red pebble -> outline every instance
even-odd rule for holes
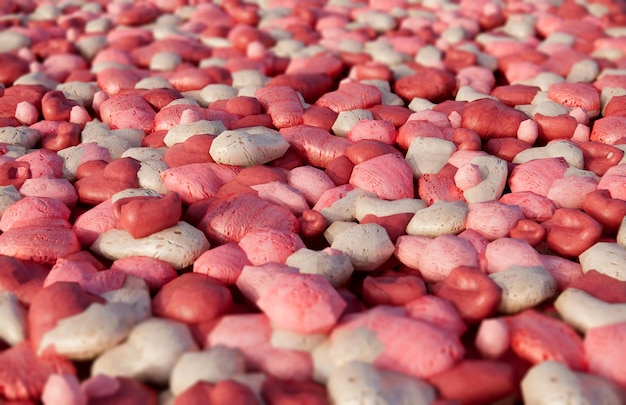
[[[422,174],[418,180],[418,191],[420,199],[424,200],[429,206],[438,201],[451,201],[464,200],[463,192],[456,185],[453,178],[445,175],[437,174]]]
[[[0,186],[13,186],[19,190],[26,180],[30,179],[32,177],[29,163],[24,161],[12,161],[8,162],[0,163]]]
[[[534,247],[538,245],[543,242],[546,234],[545,228],[540,224],[532,220],[528,219],[520,219],[514,227],[509,230],[509,237],[512,238],[522,239],[524,240]]]
[[[540,89],[539,87],[517,84],[513,85],[506,85],[497,87],[492,90],[491,95],[499,99],[501,102],[510,107],[514,107],[518,105],[525,105],[530,104]]]
[[[5,52],[0,54],[0,83],[6,87],[11,86],[15,80],[16,80],[21,76],[29,72],[29,66],[27,61],[11,53]]]
[[[320,74],[282,74],[273,78],[268,82],[267,86],[288,86],[300,93],[305,101],[306,102],[311,104],[316,102],[319,98],[330,90],[333,84],[331,78],[326,75]]]
[[[509,396],[515,392],[516,386],[515,376],[513,367],[507,363],[485,360],[464,360],[451,368],[430,378],[429,383],[433,384],[443,399],[457,400],[462,404],[479,404],[492,403]]]
[[[327,93],[320,97],[315,104],[321,106],[326,107],[337,113],[357,109],[364,109],[381,103],[381,99],[382,95],[379,89],[371,85],[354,82],[345,82],[339,86],[338,90]]]
[[[584,142],[577,145],[582,151],[584,158],[584,169],[589,170],[600,176],[604,175],[609,168],[619,164],[624,155],[624,151],[613,146],[598,142]]]
[[[54,328],[60,320],[78,314],[82,312],[93,303],[105,303],[104,299],[88,293],[76,283],[70,282],[58,282],[42,289],[33,297],[27,317],[29,336],[33,347],[39,347],[41,340],[46,333]]]
[[[309,381],[303,381],[283,380],[271,377],[269,377],[264,380],[261,391],[262,398],[269,404],[276,405],[330,405],[330,401],[326,392],[323,386]]]
[[[42,112],[44,119],[52,121],[69,121],[70,117],[71,109],[79,104],[77,102],[66,98],[63,92],[59,91],[48,91],[41,100],[42,106]]]
[[[232,296],[229,290],[222,282],[200,273],[186,273],[164,285],[152,301],[152,310],[155,316],[163,317],[187,323],[198,323],[211,321],[223,315],[230,310],[233,304]]]
[[[376,140],[367,139],[365,140],[361,140],[348,147],[345,152],[345,156],[355,165],[378,156],[393,153],[397,154],[401,156],[401,152],[392,146]]]
[[[507,161],[508,162],[512,162],[516,155],[522,151],[531,148],[533,145],[516,138],[492,138],[487,141],[484,146],[484,151]]]
[[[572,327],[562,321],[541,313],[534,309],[527,309],[513,316],[504,318],[510,333],[511,349],[520,357],[534,365],[547,360],[561,361],[573,370],[582,371],[587,369],[582,339]]]
[[[248,386],[233,380],[223,380],[214,385],[203,381],[197,383],[176,397],[174,405],[200,405],[204,404],[219,405],[232,405],[236,404],[247,405],[255,405],[260,404],[254,392]]]
[[[477,323],[486,318],[494,314],[499,305],[501,297],[501,288],[485,274],[477,268],[464,266],[460,266],[452,270],[446,279],[431,285],[430,289],[432,294],[440,298],[448,300],[454,304],[462,319],[469,323]]]
[[[308,126],[318,127],[327,131],[330,132],[333,125],[336,120],[338,113],[333,111],[328,108],[319,106],[313,104],[306,109],[303,114],[303,123]]]
[[[366,277],[363,283],[363,300],[369,307],[380,305],[390,305],[399,306],[404,305],[426,294],[426,287],[424,281],[418,277],[410,275],[383,275],[378,277],[370,276]]]
[[[589,329],[585,335],[584,346],[585,351],[590,373],[596,374],[618,384],[621,388],[626,388],[626,351],[623,343],[626,336],[626,323],[622,322]]]
[[[594,270],[590,270],[572,282],[568,287],[579,289],[584,291],[591,295],[608,303],[626,303],[626,281],[622,281]]]
[[[115,194],[128,188],[139,188],[137,176],[140,166],[140,162],[132,158],[120,158],[107,164],[103,171],[95,173],[90,176],[82,178],[75,183],[76,190],[80,201],[86,204],[95,205],[108,199]]]
[[[41,143],[42,148],[54,151],[58,151],[72,146],[76,146],[80,144],[80,138],[81,132],[80,128],[77,124],[68,122],[61,122],[54,133],[49,135],[47,134],[42,136]]]
[[[31,400],[35,401],[40,399],[45,384],[48,378],[53,374],[75,374],[76,370],[70,361],[60,356],[51,353],[39,356],[35,353],[28,342],[23,342],[15,346],[4,351],[0,355],[0,388],[4,398],[10,401],[26,401]]]
[[[341,155],[327,163],[326,167],[325,172],[332,181],[338,186],[348,184],[350,180],[355,164],[347,157],[345,155]]]
[[[406,107],[402,106],[393,105],[389,105],[379,104],[381,105],[376,105],[368,109],[376,120],[381,120],[389,122],[397,129],[406,123],[409,117],[412,113],[412,111]]]
[[[602,225],[604,234],[613,235],[617,232],[620,227],[622,220],[626,215],[626,201],[619,199],[612,199],[609,191],[605,189],[598,189],[586,195],[583,204],[583,211]]]
[[[528,119],[527,115],[500,102],[490,99],[480,99],[466,104],[462,114],[462,127],[471,129],[477,132],[482,140],[497,138],[516,137],[518,128],[520,123]],[[498,119],[490,120],[483,119],[488,116],[491,117],[498,117]]]
[[[44,280],[49,270],[44,265],[29,261],[22,261],[10,256],[0,255],[0,266],[3,270],[0,273],[0,289],[4,291],[9,291],[15,294],[20,301],[26,304],[30,304],[35,296],[43,287]]]
[[[572,137],[578,124],[575,118],[567,114],[563,114],[556,116],[546,116],[539,113],[534,115],[534,119],[538,127],[539,141],[543,143],[558,139],[568,139]]]
[[[160,289],[164,285],[176,278],[178,276],[176,270],[168,263],[162,260],[145,256],[130,256],[115,261],[111,264],[110,271],[117,272],[122,272],[143,279],[151,290],[155,291]]]
[[[451,97],[456,87],[456,82],[454,76],[450,73],[444,70],[433,68],[420,68],[415,70],[415,74],[405,76],[397,80],[393,87],[394,92],[408,102],[412,101],[415,97],[427,99],[435,103],[443,101]]]
[[[89,405],[131,405],[135,404],[156,405],[159,403],[157,393],[151,388],[137,380],[131,378],[117,377],[116,379],[120,385],[114,393],[101,394],[97,396],[89,396]]]
[[[600,240],[602,232],[602,225],[586,213],[576,209],[560,208],[555,211],[553,217],[542,223],[547,232],[546,241],[549,248],[560,255],[568,257],[576,257]]]
[[[300,235],[307,237],[313,237],[321,235],[326,229],[328,225],[326,218],[319,212],[314,210],[305,210],[299,219],[300,229]]]
[[[177,224],[182,214],[182,203],[179,195],[175,192],[171,192],[162,197],[134,197],[117,200],[113,205],[113,209],[116,217],[117,226],[129,232],[134,239],[142,238],[157,232],[173,226]]]

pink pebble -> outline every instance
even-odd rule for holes
[[[381,103],[381,92],[376,87],[358,82],[344,82],[339,86],[338,90],[327,93],[320,97],[315,104],[324,107],[331,109],[332,111],[339,112],[360,109],[364,109]]]
[[[325,172],[317,168],[307,165],[305,166],[300,166],[290,170],[287,174],[289,185],[299,190],[306,200],[311,206],[316,204],[316,203],[324,192],[335,187],[335,185]]]
[[[501,238],[490,242],[487,246],[485,254],[488,264],[488,273],[496,273],[505,270],[514,265],[525,266],[542,266],[543,264],[541,257],[537,251],[527,242],[521,239],[507,238]]]
[[[556,281],[560,290],[564,290],[568,286],[583,276],[581,265],[578,263],[559,256],[551,255],[542,255],[541,259],[544,267]]]
[[[475,230],[489,240],[493,240],[507,236],[511,228],[515,226],[518,221],[525,218],[520,208],[514,205],[507,205],[497,201],[487,201],[469,204],[469,210],[466,221],[466,228]]]
[[[26,125],[31,125],[37,122],[39,118],[39,112],[36,107],[32,104],[26,101],[22,101],[17,104],[15,112],[15,118],[21,122]]]
[[[78,200],[78,196],[74,187],[69,181],[63,178],[45,177],[26,179],[19,192],[24,196],[45,197],[55,198],[61,200],[67,207],[72,208],[75,206]]]
[[[622,142],[626,137],[626,117],[614,116],[610,116],[601,118],[595,121],[590,136],[591,141],[599,142],[611,145],[622,143]]]
[[[488,319],[484,319],[480,325],[474,342],[476,347],[483,357],[490,359],[496,359],[500,357],[509,349],[510,341],[509,331],[505,321],[500,318],[492,318]]]
[[[557,208],[563,208],[582,209],[584,200],[586,195],[596,190],[598,185],[598,181],[591,177],[587,177],[574,175],[554,180],[548,192],[547,197],[552,200]]]
[[[517,133],[517,139],[521,140],[530,144],[534,144],[538,137],[538,127],[536,122],[530,119],[522,121],[519,125]]]
[[[88,401],[86,394],[82,390],[79,382],[75,375],[68,374],[51,374],[48,378],[44,386],[41,399],[44,405],[52,405],[61,403],[75,405],[87,405]]]
[[[286,208],[295,215],[300,216],[302,213],[310,208],[305,198],[298,189],[279,181],[273,181],[265,183],[249,186],[254,190],[258,192],[258,196],[263,199],[275,204]]]
[[[543,196],[547,196],[551,185],[554,180],[564,177],[565,172],[569,166],[563,158],[545,158],[532,160],[521,164],[515,167],[509,178],[509,184],[512,192],[530,191]]]
[[[327,130],[317,127],[305,125],[301,125],[293,127],[285,128],[281,129],[280,133],[310,165],[322,168],[326,167],[329,162],[336,158],[345,154],[347,148],[352,145],[352,142],[344,138],[338,137],[330,134]]]
[[[154,125],[154,121],[156,114],[150,105],[141,97],[135,94],[125,94],[111,97],[100,105],[99,111],[103,122],[109,125],[110,129],[129,128],[140,129],[147,133],[152,132]]]
[[[553,202],[546,197],[535,193],[531,191],[522,191],[505,194],[499,200],[503,204],[515,205],[519,206],[526,218],[539,222],[542,222],[552,217],[556,208]]]
[[[228,285],[235,284],[244,267],[251,265],[245,252],[237,243],[231,242],[206,251],[196,259],[193,265],[193,271],[205,274],[221,281]]]
[[[461,336],[468,329],[455,307],[450,301],[431,295],[425,295],[408,303],[404,306],[408,316],[421,321],[429,323],[436,327],[440,328],[456,335]]]
[[[116,227],[116,219],[112,204],[110,199],[107,199],[79,216],[74,223],[73,228],[82,246],[89,247],[95,242],[99,235]]]
[[[239,242],[239,246],[245,253],[248,259],[252,265],[257,266],[270,262],[285,263],[286,259],[292,254],[305,246],[297,233],[276,230],[267,228],[254,230],[245,235]]]
[[[116,260],[112,263],[109,271],[119,273],[123,273],[143,279],[151,290],[157,290],[170,281],[177,277],[177,272],[170,264],[162,260],[150,257],[140,256],[131,256]]]
[[[41,218],[58,218],[68,220],[71,213],[67,206],[59,199],[46,197],[31,197],[27,196],[11,205],[5,210],[0,219],[0,230],[4,232],[8,231],[14,223],[26,221],[35,221]]]
[[[376,194],[379,198],[387,200],[394,200],[406,198],[414,198],[414,192],[413,171],[404,158],[394,153],[382,155],[367,160],[354,166],[350,180],[350,184],[356,187]]]
[[[432,239],[425,237],[409,235],[403,235],[397,238],[395,255],[405,265],[412,268],[418,269],[426,282],[436,282],[445,279],[450,272],[455,268],[462,265],[478,267],[478,254],[470,242],[458,236],[448,234]]]
[[[121,288],[126,278],[126,273],[119,271],[98,271],[92,263],[85,261],[76,261],[59,258],[50,271],[44,282],[44,288],[49,286],[57,282],[73,282],[77,283],[87,292],[91,294],[98,295],[113,290]]]
[[[28,162],[32,178],[42,177],[46,177],[46,176],[59,178],[63,177],[63,160],[56,152],[46,149],[38,149],[16,159],[16,162]]]
[[[454,181],[457,187],[463,191],[475,186],[483,180],[482,175],[478,166],[470,163],[463,165],[459,167],[454,176]]]
[[[590,372],[606,378],[618,384],[623,388],[626,388],[626,351],[624,348],[623,342],[626,337],[626,323],[623,322],[605,326],[588,329],[584,341],[585,356],[588,364]]]
[[[366,139],[376,140],[389,145],[394,145],[397,135],[396,129],[390,122],[381,120],[360,120],[347,133],[346,137],[353,142]]]
[[[160,174],[163,184],[168,191],[177,192],[180,196],[183,203],[190,205],[198,201],[214,196],[222,185],[228,181],[232,180],[236,177],[237,171],[236,167],[230,170],[230,178],[224,178],[225,173],[220,167],[220,172],[215,172],[219,165],[210,162],[208,163],[193,163],[170,168],[163,171]]]
[[[255,95],[263,107],[272,118],[273,125],[278,129],[303,124],[303,108],[297,94],[293,88],[286,86],[266,86],[256,91]]]

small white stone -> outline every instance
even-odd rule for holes
[[[428,207],[417,211],[407,226],[406,233],[410,235],[424,236],[432,238],[447,234],[457,234],[465,230],[465,224],[469,209],[466,203],[462,201],[454,201],[450,202],[439,200]]]
[[[67,82],[60,84],[56,87],[56,90],[62,91],[64,95],[67,99],[73,100],[83,106],[92,106],[93,98],[98,89],[93,83],[73,81],[71,82]]]
[[[366,215],[370,214],[379,217],[383,217],[397,214],[408,213],[414,214],[418,211],[427,207],[426,201],[416,199],[384,200],[368,194],[359,194],[354,201],[354,216],[356,220],[361,221]]]
[[[406,156],[406,160],[413,172],[414,177],[417,178],[424,174],[436,174],[446,165],[451,155],[456,151],[456,147],[454,143],[443,139],[431,137],[418,137],[413,140],[409,146]]]
[[[0,323],[0,338],[11,346],[16,345],[24,340],[26,336],[26,309],[22,308],[16,295],[9,291],[2,291],[0,294],[0,319],[2,319],[2,323]]]
[[[144,188],[129,188],[114,194],[111,198],[111,203],[113,204],[121,199],[135,197],[160,197],[159,193],[153,190]]]
[[[415,112],[418,112],[428,110],[430,110],[436,105],[430,101],[426,99],[416,97],[412,99],[408,106],[409,109]]]
[[[286,260],[285,264],[288,266],[298,268],[300,273],[309,274],[321,274],[328,280],[330,284],[337,288],[341,287],[349,281],[354,269],[348,257],[338,251],[334,254],[326,250],[320,251],[316,251],[305,248],[302,248],[290,255]]]
[[[355,218],[355,202],[358,197],[364,195],[372,197],[376,197],[375,194],[361,189],[355,188],[347,193],[344,197],[334,202],[330,207],[323,208],[319,211],[327,220],[330,225],[336,221],[353,221]]]
[[[356,225],[335,236],[331,245],[332,248],[344,252],[349,258],[352,264],[356,270],[368,271],[372,271],[378,268],[391,257],[395,249],[384,227],[374,223]]]
[[[22,48],[29,48],[31,43],[30,39],[25,35],[14,30],[9,30],[5,29],[0,32],[0,53],[7,53],[11,52],[16,51]]]
[[[503,271],[488,275],[502,290],[502,296],[498,311],[507,314],[513,314],[535,306],[551,297],[556,293],[558,286],[556,281],[544,267],[540,266],[527,267],[515,265]]]
[[[134,239],[127,231],[119,229],[113,229],[101,234],[91,247],[93,251],[109,259],[114,260],[132,256],[146,256],[164,260],[177,269],[182,269],[190,265],[205,251],[211,246],[205,236],[201,231],[185,222],[180,221],[177,225],[152,234],[144,238]]]
[[[265,86],[269,79],[261,72],[257,70],[239,70],[232,73],[232,87],[239,89],[250,86],[261,87]]]
[[[202,89],[200,93],[200,97],[205,103],[210,104],[215,101],[222,100],[228,100],[233,98],[238,95],[238,90],[230,85],[222,84],[209,84]]]
[[[185,324],[162,318],[151,318],[133,327],[126,342],[105,352],[93,362],[91,372],[92,376],[100,374],[133,378],[144,382],[162,385],[168,384],[171,372],[178,360],[184,353],[197,350],[197,346],[188,328]]]
[[[522,395],[525,403],[535,405],[566,404],[584,404],[589,403],[584,396],[577,377],[565,364],[551,360],[547,360],[533,366],[525,375],[521,382]]]
[[[223,132],[213,140],[209,152],[214,161],[218,163],[237,166],[252,166],[267,163],[284,155],[290,145],[279,132],[274,130],[263,127],[248,127],[248,128],[236,130],[228,130]]]
[[[163,140],[166,146],[170,147],[175,144],[182,143],[189,138],[195,135],[205,134],[214,135],[218,135],[227,130],[221,121],[200,120],[192,122],[179,124],[168,130],[166,135]]]
[[[122,158],[128,157],[136,160],[140,162],[153,161],[151,160],[163,161],[166,150],[165,148],[141,147],[131,147],[122,154]]]
[[[478,184],[463,191],[464,197],[467,203],[481,202],[500,199],[506,184],[508,173],[508,166],[506,161],[495,156],[488,156],[477,156],[471,159],[469,163],[478,166],[483,180]]]
[[[580,255],[579,259],[583,273],[586,273],[591,270],[595,270],[601,273],[621,281],[626,281],[626,247],[620,245],[616,243],[604,242],[598,242]]]
[[[222,346],[214,346],[206,350],[197,352],[188,352],[183,354],[178,360],[172,370],[169,381],[170,389],[175,396],[179,395],[198,382],[202,381],[214,384],[224,380],[229,379],[236,375],[245,373],[246,369],[245,358],[239,350]]]
[[[174,89],[170,82],[166,79],[162,77],[154,76],[156,77],[150,77],[144,78],[138,81],[135,85],[135,89],[148,89],[146,90],[155,89],[162,89],[160,88]]]
[[[179,66],[182,62],[180,55],[174,52],[159,52],[154,54],[150,62],[150,69],[157,71],[171,71],[175,69]]]
[[[8,186],[0,186],[0,215],[2,215],[7,208],[11,205],[18,201],[22,198],[18,190],[12,185]]]
[[[605,326],[617,323],[626,322],[626,303],[608,303],[589,294],[582,290],[574,288],[568,288],[561,293],[555,302],[555,307],[564,321],[585,334],[588,329]]]
[[[517,164],[524,163],[536,159],[562,157],[570,165],[581,170],[584,166],[584,159],[582,150],[569,140],[555,140],[542,147],[535,147],[524,150],[519,153],[514,157],[513,162]]]
[[[357,123],[362,120],[372,120],[374,115],[368,110],[359,109],[355,110],[344,111],[340,112],[337,117],[331,128],[333,133],[337,136],[345,137],[350,129]]]
[[[23,126],[17,127],[0,127],[0,142],[9,144],[22,146],[29,149],[34,147],[39,141],[41,137],[39,131]]]
[[[270,339],[270,343],[273,347],[281,349],[302,351],[311,352],[326,339],[326,334],[310,334],[306,335],[280,328],[274,328]]]

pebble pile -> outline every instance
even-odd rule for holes
[[[250,404],[501,404],[626,404],[626,5],[618,0],[99,0],[19,0],[0,2],[0,402],[8,404]]]

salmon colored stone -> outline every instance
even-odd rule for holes
[[[0,255],[0,266],[4,269],[0,274],[0,288],[5,291],[9,291],[16,295],[19,300],[29,306],[36,295],[43,287],[44,280],[49,270],[46,266],[30,261],[22,261],[13,257],[4,255]]]
[[[415,74],[405,76],[397,80],[393,87],[394,92],[408,102],[417,97],[426,99],[436,103],[444,100],[450,97],[456,86],[454,76],[450,73],[444,70],[433,68],[421,68],[415,69]]]
[[[349,140],[331,135],[329,132],[321,128],[305,125],[301,125],[293,127],[283,128],[280,133],[298,152],[310,164],[317,167],[324,167],[335,158],[345,154],[347,148],[353,144]]]
[[[522,239],[532,246],[536,247],[545,240],[546,231],[545,228],[540,224],[532,220],[526,218],[519,220],[515,226],[509,230],[508,236],[511,238]]]
[[[471,129],[477,132],[481,139],[484,140],[495,138],[513,138],[517,136],[517,131],[520,124],[528,118],[526,114],[507,106],[501,102],[490,99],[480,99],[466,104],[463,110],[462,117],[462,127]],[[498,116],[499,120],[483,120],[484,116]]]
[[[396,305],[394,306],[404,305],[426,294],[426,287],[424,282],[421,278],[410,275],[401,275],[389,274],[378,276],[367,276],[363,282],[363,289],[362,293],[364,302],[371,307],[379,305]]]
[[[120,158],[107,164],[103,171],[92,174],[91,176],[82,178],[75,183],[76,190],[81,202],[94,205],[102,202],[109,198],[115,194],[128,188],[138,188],[137,172],[140,170],[140,162],[132,158]]]
[[[590,372],[606,378],[616,383],[622,388],[626,387],[626,379],[624,375],[626,352],[620,343],[626,334],[626,323],[622,322],[611,325],[589,329],[585,335],[584,344],[584,349]]]
[[[577,146],[582,150],[584,158],[584,169],[589,170],[600,176],[604,175],[609,168],[619,164],[624,155],[624,151],[613,146],[598,142],[583,142]]]
[[[175,279],[178,275],[175,269],[169,264],[162,260],[144,256],[135,256],[133,257],[128,257],[116,260],[111,264],[110,271],[115,272],[120,272],[140,278],[144,280],[149,288],[154,291],[159,290],[162,286]]]
[[[328,108],[338,113],[344,111],[359,109],[364,109],[381,103],[381,92],[376,87],[358,82],[345,82],[339,86],[338,90],[327,93],[323,95],[316,101],[316,105]]]
[[[599,272],[595,270],[589,270],[570,284],[569,287],[581,290],[597,298],[609,303],[626,303],[626,282],[617,279],[608,275]]]
[[[211,321],[228,312],[233,304],[232,295],[226,286],[219,281],[200,273],[186,273],[164,285],[152,301],[152,310],[155,315],[187,323],[198,323]]]
[[[170,227],[177,224],[182,214],[182,206],[180,197],[176,192],[171,192],[162,197],[134,197],[117,200],[113,205],[114,214],[116,215],[117,225],[130,233],[133,238],[141,238]]]
[[[587,214],[579,210],[566,208],[560,208],[555,211],[554,216],[541,224],[547,232],[546,241],[548,247],[557,253],[566,257],[576,257],[600,240],[602,232],[602,225]]]
[[[515,84],[511,85],[507,85],[495,87],[490,94],[499,99],[501,102],[510,107],[514,107],[518,105],[523,105],[530,104],[540,89],[538,87],[519,84]]]

